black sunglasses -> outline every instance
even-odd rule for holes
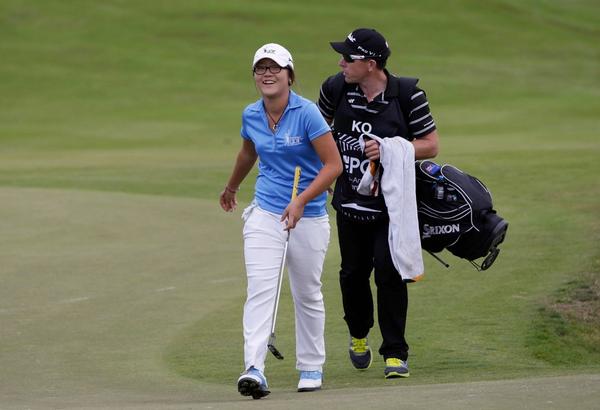
[[[361,55],[354,55],[342,54],[342,57],[346,63],[352,63],[357,60],[362,60],[366,58],[365,56]]]

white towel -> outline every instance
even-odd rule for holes
[[[388,241],[394,266],[399,272],[405,282],[417,281],[423,277],[424,269],[417,213],[414,160],[414,146],[408,141],[401,137],[383,138],[370,134],[365,134],[380,143],[380,160],[384,170],[380,180],[381,186],[390,219],[389,226]],[[365,175],[370,173],[365,171]]]

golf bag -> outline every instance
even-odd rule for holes
[[[441,166],[430,160],[416,161],[416,188],[417,206],[422,248],[448,267],[435,253],[446,249],[456,256],[469,260],[479,270],[486,270],[492,265],[499,253],[498,245],[505,239],[508,223],[496,213],[493,207],[491,194],[484,184],[478,179],[461,171],[454,166],[446,164]],[[485,258],[480,266],[474,260],[485,256]]]

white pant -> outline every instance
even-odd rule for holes
[[[246,302],[244,306],[243,324],[244,332],[244,357],[246,369],[253,366],[263,372],[267,351],[267,344],[269,339],[281,260],[287,235],[283,224],[280,220],[281,216],[263,210],[252,204],[244,213],[245,224],[243,229],[245,261],[248,281]],[[306,371],[321,371],[325,360],[324,330],[325,316],[323,297],[321,291],[321,274],[330,234],[329,218],[326,216],[313,218],[303,217],[291,231],[287,253],[287,269],[295,310],[296,340],[296,369]]]

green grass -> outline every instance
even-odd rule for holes
[[[411,285],[407,336],[411,349],[411,378],[402,383],[416,384],[600,371],[600,359],[590,325],[551,310],[557,300],[577,298],[569,289],[579,288],[598,278],[600,121],[600,45],[600,9],[594,1],[507,0],[399,3],[394,1],[305,2],[294,4],[261,0],[249,3],[241,1],[36,1],[5,0],[0,3],[0,227],[2,234],[0,253],[0,365],[4,370],[0,393],[4,398],[44,396],[35,386],[85,392],[97,386],[142,392],[187,391],[198,383],[228,390],[242,367],[241,312],[245,289],[241,249],[239,213],[225,216],[216,203],[240,144],[240,118],[243,107],[258,98],[250,73],[251,58],[257,46],[274,40],[287,46],[295,57],[299,93],[315,100],[322,79],[336,72],[337,57],[327,44],[359,26],[374,26],[386,35],[393,52],[388,68],[398,74],[419,77],[428,95],[441,137],[440,162],[449,162],[485,181],[493,194],[497,210],[511,225],[497,263],[487,272],[475,272],[467,262],[444,254],[451,267],[448,271],[427,256],[425,281]],[[380,361],[364,374],[352,372],[346,358],[346,338],[337,279],[339,253],[333,236],[323,278],[327,313],[327,388],[383,385]],[[272,387],[292,388],[295,380],[292,308],[285,288],[278,323],[278,342],[287,360],[267,362]],[[252,198],[253,173],[241,188],[240,201],[246,203]],[[375,328],[371,340],[376,348],[381,337]],[[175,291],[155,292],[173,286]]]

